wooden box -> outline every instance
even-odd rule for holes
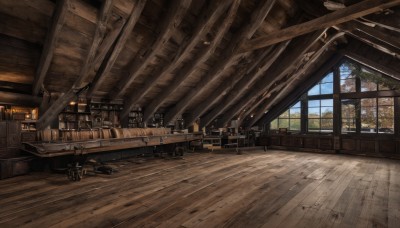
[[[29,173],[30,167],[29,163],[32,159],[32,157],[14,157],[16,158],[0,159],[0,179],[2,179],[12,177]]]

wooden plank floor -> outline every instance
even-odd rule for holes
[[[0,227],[173,227],[400,227],[400,163],[396,160],[339,155],[276,151],[248,151],[241,155],[229,153],[206,153],[188,154],[181,160],[150,159],[145,161],[129,160],[116,162],[119,172],[110,176],[103,175],[87,176],[80,182],[69,182],[63,174],[36,173],[0,181]]]

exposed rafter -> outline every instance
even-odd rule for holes
[[[232,107],[227,110],[224,115],[221,121],[221,124],[226,125],[236,114],[250,103],[255,98],[260,96],[264,92],[266,88],[270,87],[273,83],[289,73],[294,63],[299,62],[308,51],[321,37],[325,32],[325,30],[315,32],[314,34],[309,34],[304,36],[292,43],[296,47],[303,47],[294,50],[292,49],[286,49],[285,53],[287,53],[277,60],[279,64],[273,65],[267,72],[253,87],[251,91]]]
[[[387,44],[392,46],[393,48],[400,49],[400,42],[398,38],[392,36],[392,35],[379,31],[378,29],[367,26],[359,22],[353,21],[334,26],[342,30],[347,31],[352,31],[356,30],[368,35]]]
[[[106,30],[106,26],[111,15],[111,10],[113,6],[113,0],[104,0],[99,14],[98,21],[93,39],[92,38],[92,43],[80,72],[80,74],[72,86],[69,91],[59,97],[50,107],[46,109],[45,113],[41,114],[41,117],[38,121],[38,128],[39,130],[44,128],[53,121],[64,108],[73,98],[77,89],[78,90],[85,85],[81,85],[85,81],[89,74],[89,70],[93,68],[97,49],[100,43],[104,36]]]
[[[343,35],[340,33],[332,37],[328,42],[327,42],[313,55],[311,59],[306,62],[302,67],[294,72],[294,74],[290,75],[286,81],[280,83],[280,85],[274,87],[269,89],[269,93],[275,92],[276,94],[273,99],[272,97],[266,98],[259,100],[252,104],[252,108],[248,108],[247,115],[249,115],[255,108],[260,107],[258,111],[253,117],[248,126],[249,127],[253,126],[259,119],[261,119],[264,114],[265,110],[269,109],[273,104],[283,96],[287,95],[290,90],[291,92],[294,86],[299,84],[294,82],[295,80],[299,81],[304,75],[309,73],[308,71],[313,67],[318,60],[326,51],[332,43]],[[242,116],[243,118],[246,114]]]
[[[293,91],[285,98],[285,102],[280,102],[275,106],[265,116],[264,114],[260,122],[265,124],[271,121],[275,118],[282,112],[286,109],[302,95],[307,92],[309,88],[320,80],[322,76],[323,76],[335,65],[341,60],[342,56],[339,54],[335,54],[330,57],[328,61],[322,64],[316,71],[312,72],[306,72],[311,76],[306,80],[301,80],[302,86],[297,89]],[[272,99],[282,97],[279,92],[269,99]],[[250,123],[248,126],[252,126]]]
[[[102,64],[96,75],[88,92],[86,97],[91,98],[101,85],[105,79],[106,75],[109,73],[115,62],[119,54],[122,50],[126,42],[137,22],[142,12],[147,0],[135,0],[135,2],[132,9],[131,14],[126,24],[122,30],[109,57],[106,62]]]
[[[366,0],[350,6],[340,10],[338,10],[307,22],[289,27],[267,35],[253,39],[243,44],[240,49],[241,52],[245,52],[264,47],[278,43],[319,29],[329,28],[330,27],[342,23],[388,8],[395,6],[400,4],[400,0]]]
[[[185,79],[192,74],[201,63],[209,58],[214,52],[218,46],[234,20],[241,0],[234,0],[233,4],[232,4],[228,13],[225,17],[221,18],[220,29],[216,33],[213,39],[210,43],[210,45],[204,48],[197,53],[191,62],[185,64],[185,65],[175,77],[171,83],[158,97],[159,98],[154,100],[145,108],[144,117],[144,121],[150,119],[155,112],[163,103],[169,95],[176,91],[178,87],[182,84]],[[121,116],[121,118],[125,117],[127,114],[126,112],[125,116]]]
[[[286,48],[290,41],[287,41],[277,46],[267,57],[259,67],[251,72],[250,74],[245,76],[238,82],[235,85],[229,94],[229,95],[224,98],[222,102],[220,102],[216,108],[215,108],[209,113],[201,119],[201,126],[206,126],[218,116],[222,113],[233,103],[240,97],[241,97],[248,88],[251,85],[262,75],[266,72],[275,61]],[[221,88],[215,91],[223,91],[223,88]]]
[[[157,72],[150,76],[138,90],[134,90],[130,95],[126,96],[126,102],[125,109],[131,110],[135,103],[137,101],[141,100],[150,90],[156,81],[164,76],[169,74],[181,64],[181,62],[188,58],[193,50],[200,40],[204,39],[205,35],[209,32],[212,26],[226,9],[229,5],[229,1],[212,1],[208,6],[204,8],[202,15],[199,16],[199,22],[197,26],[190,39],[185,39],[180,45],[180,50],[169,64],[164,65],[164,67],[160,68]]]
[[[189,7],[192,0],[173,0],[168,10],[166,17],[161,20],[159,31],[160,31],[156,40],[150,47],[146,52],[145,56],[141,57],[142,56],[136,57],[130,68],[128,76],[119,81],[116,87],[110,93],[109,97],[112,99],[116,99],[125,94],[127,90],[137,77],[141,75],[145,69],[158,52],[164,48],[170,38],[176,31],[178,27],[186,13]],[[130,103],[135,101],[135,99],[125,102],[126,106],[124,109],[130,109],[131,105]]]
[[[214,104],[218,102],[225,96],[227,96],[228,91],[233,91],[234,86],[238,84],[240,80],[242,80],[248,76],[255,68],[259,66],[262,61],[271,54],[272,47],[255,52],[254,56],[245,61],[244,64],[241,62],[242,67],[238,70],[237,70],[233,77],[229,78],[229,80],[220,85],[217,89],[215,89],[213,93],[207,97],[207,100],[198,105],[192,110],[188,112],[192,114],[191,117],[185,119],[185,122],[190,125],[198,118],[210,109]]]
[[[362,64],[370,67],[385,74],[398,80],[400,80],[400,66],[397,64],[386,64],[384,65],[379,62],[383,59],[389,59],[387,55],[383,53],[379,53],[379,51],[375,51],[375,53],[372,51],[374,49],[367,47],[369,46],[362,46],[360,47],[364,50],[373,49],[369,50],[366,54],[365,52],[360,52],[359,48],[356,48],[357,44],[353,42],[344,49],[340,51],[341,53],[349,58],[354,60]]]
[[[43,82],[46,76],[52,60],[55,48],[61,32],[61,30],[65,22],[66,15],[69,9],[70,0],[60,0],[56,2],[56,7],[54,11],[53,16],[52,23],[46,36],[46,40],[45,41],[40,59],[36,72],[35,76],[35,80],[32,89],[33,95],[38,95],[42,87]]]
[[[232,39],[229,43],[227,47],[225,52],[219,57],[220,61],[217,62],[201,81],[197,84],[195,88],[191,91],[171,109],[165,114],[165,121],[168,122],[175,119],[180,114],[184,111],[192,99],[196,98],[200,94],[206,89],[209,84],[217,80],[224,71],[227,68],[234,62],[235,58],[238,58],[237,53],[237,47],[240,46],[243,41],[251,38],[256,31],[267,16],[272,8],[276,0],[267,0],[267,1],[259,3],[254,11],[251,16],[250,22],[242,27],[239,31],[234,34]]]

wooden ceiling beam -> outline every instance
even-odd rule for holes
[[[126,103],[125,108],[127,110],[131,110],[136,103],[136,102],[141,100],[150,90],[158,80],[169,74],[180,65],[183,61],[189,57],[196,46],[202,39],[205,39],[205,35],[209,32],[213,25],[229,5],[230,1],[213,1],[206,7],[205,7],[202,13],[199,17],[198,23],[190,39],[186,39],[180,44],[180,48],[171,62],[166,64],[162,67],[156,72],[148,77],[144,83],[139,89],[135,90],[125,99]]]
[[[304,80],[301,80],[304,76],[309,74],[310,69],[318,63],[321,57],[326,51],[335,39],[336,38],[332,39],[324,45],[313,55],[311,59],[304,64],[301,68],[295,71],[292,75],[288,76],[286,81],[281,82],[279,85],[269,89],[269,93],[271,94],[275,92],[277,94],[273,97],[266,98],[262,98],[261,101],[257,101],[253,103],[252,108],[248,109],[247,113],[240,118],[243,119],[251,113],[258,107],[260,107],[258,111],[254,115],[247,127],[251,127],[259,120],[264,116],[265,110],[268,110],[271,106],[275,104],[275,102],[288,94],[293,91],[298,84]],[[338,57],[334,58],[337,63],[341,57],[339,54]],[[296,80],[299,83],[295,83]],[[301,86],[304,87],[304,85]]]
[[[264,124],[268,123],[278,116],[292,104],[298,100],[303,94],[307,92],[309,88],[319,81],[322,77],[338,63],[343,57],[339,54],[333,54],[326,62],[321,64],[317,69],[311,69],[311,71],[307,70],[308,79],[304,80],[295,80],[303,86],[299,86],[294,90],[289,91],[291,92],[281,91],[276,91],[277,93],[268,99],[282,99],[284,95],[280,92],[284,92],[286,96],[284,102],[265,102],[270,104],[276,103],[275,107],[274,105],[264,116],[264,111],[262,117],[259,121]],[[246,126],[251,126],[255,124],[249,124]]]
[[[0,91],[1,102],[2,104],[19,105],[27,106],[32,107],[36,107],[40,105],[41,103],[42,98],[40,97],[30,95],[11,92]]]
[[[251,16],[250,22],[246,22],[246,24],[242,26],[240,30],[234,34],[227,47],[219,58],[219,60],[211,69],[192,90],[171,109],[165,114],[165,119],[164,119],[167,123],[177,118],[178,115],[184,112],[189,103],[200,94],[205,91],[208,85],[216,81],[222,74],[226,68],[233,64],[235,59],[241,57],[237,55],[237,47],[241,45],[244,40],[250,39],[265,19],[271,10],[276,1],[277,0],[267,0],[259,3],[256,7]]]
[[[221,22],[219,28],[214,37],[210,42],[210,45],[203,48],[197,53],[195,55],[190,62],[186,63],[184,66],[174,78],[168,87],[155,99],[145,108],[144,117],[145,122],[149,120],[157,110],[171,94],[177,90],[187,77],[188,77],[195,71],[198,66],[209,58],[213,54],[227,32],[234,20],[236,16],[237,11],[240,4],[241,0],[234,0],[226,16],[224,15],[220,16]],[[123,118],[123,116],[120,117]]]
[[[318,42],[321,37],[322,37],[326,30],[316,31],[314,34],[309,34],[302,37],[291,44],[295,47],[304,47],[302,48],[297,48],[293,50],[289,48],[285,50],[285,54],[280,55],[283,56],[277,60],[277,64],[274,64],[258,81],[251,90],[251,91],[232,107],[227,110],[224,114],[220,122],[224,126],[237,114],[245,107],[251,102],[251,100],[262,95],[266,88],[270,86],[276,81],[280,79],[284,76],[290,72],[295,63],[299,62],[313,45]]]
[[[132,31],[136,24],[143,10],[147,0],[135,0],[134,5],[132,9],[131,14],[120,34],[115,42],[114,48],[111,52],[109,57],[105,63],[104,61],[93,80],[91,86],[86,96],[90,99],[93,95],[99,88],[103,83],[105,79],[107,74],[109,73],[113,66],[118,56],[122,50],[125,44],[132,32]]]
[[[339,29],[346,31],[355,31],[353,30],[359,31],[377,39],[393,47],[393,48],[400,49],[400,43],[399,39],[387,33],[382,32],[375,28],[370,27],[362,23],[355,21],[352,21],[345,23],[335,26]]]
[[[95,33],[93,37],[91,47],[90,47],[82,67],[79,75],[72,86],[69,91],[62,95],[49,107],[45,110],[42,108],[43,114],[41,112],[41,116],[38,121],[38,130],[43,129],[46,127],[57,118],[59,114],[74,97],[76,93],[76,91],[85,86],[81,85],[87,81],[87,79],[90,70],[93,69],[94,63],[95,58],[97,50],[105,34],[108,21],[111,16],[111,10],[113,6],[113,0],[104,0],[101,9],[98,16],[98,24],[97,22]],[[44,107],[47,105],[43,104],[40,106]]]
[[[288,41],[283,43],[276,46],[271,53],[267,55],[262,64],[255,69],[250,72],[239,80],[233,87],[228,95],[214,109],[205,116],[201,118],[200,124],[201,127],[206,126],[214,120],[218,116],[222,113],[242,95],[260,76],[264,74],[287,47],[290,41]],[[203,112],[210,107],[205,106],[209,102],[215,100],[220,96],[222,96],[221,94],[214,98],[213,94],[204,104],[199,106],[195,111],[197,117],[199,116],[196,112]],[[219,93],[226,90],[229,84],[224,84],[216,90],[215,89],[215,94]]]
[[[141,56],[136,56],[129,70],[129,75],[128,75],[120,80],[114,89],[110,91],[109,98],[112,100],[116,99],[125,94],[129,87],[135,80],[139,76],[140,76],[156,55],[159,51],[164,49],[170,38],[176,31],[187,11],[190,5],[192,0],[173,0],[169,8],[167,13],[166,18],[163,18],[158,29],[159,33],[157,38],[154,43],[151,44],[143,57]],[[125,101],[126,106],[124,109],[131,107],[131,102],[135,103],[136,99],[129,100],[129,99]]]
[[[400,4],[400,0],[365,0],[340,10],[338,10],[320,17],[307,22],[292,26],[267,35],[250,40],[242,45],[240,49],[241,52],[246,52],[278,43],[316,30],[328,28],[335,25],[342,23],[376,12],[380,11],[384,9],[396,6]]]
[[[56,4],[55,10],[54,10],[52,22],[46,37],[41,55],[38,66],[36,71],[35,78],[32,89],[33,96],[37,96],[42,88],[43,82],[46,76],[52,60],[55,48],[61,32],[61,30],[65,22],[66,15],[69,9],[70,0],[59,0]]]

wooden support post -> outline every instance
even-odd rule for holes
[[[262,37],[256,38],[244,43],[243,44],[240,49],[241,52],[245,52],[264,47],[278,43],[319,29],[325,29],[338,24],[345,22],[388,8],[396,6],[400,4],[400,0],[366,0],[340,10],[338,10],[307,22],[289,27],[281,30]]]
[[[216,81],[225,69],[231,65],[237,57],[237,47],[240,46],[243,41],[247,39],[250,39],[267,16],[272,8],[276,0],[267,0],[259,3],[252,15],[250,22],[245,22],[249,24],[244,26],[236,33],[234,35],[220,59],[212,68],[207,74],[196,86],[193,90],[192,90],[171,109],[166,113],[165,117],[165,121],[168,122],[175,119],[178,115],[182,113],[191,101],[200,94],[206,89],[208,85]]]
[[[36,96],[38,95],[42,87],[43,82],[47,74],[48,70],[50,66],[54,51],[56,45],[61,32],[61,30],[65,22],[65,18],[67,13],[69,9],[70,0],[60,0],[57,1],[55,10],[53,16],[52,23],[46,36],[46,39],[43,48],[38,66],[36,72],[35,76],[35,80],[33,84],[33,95]]]

